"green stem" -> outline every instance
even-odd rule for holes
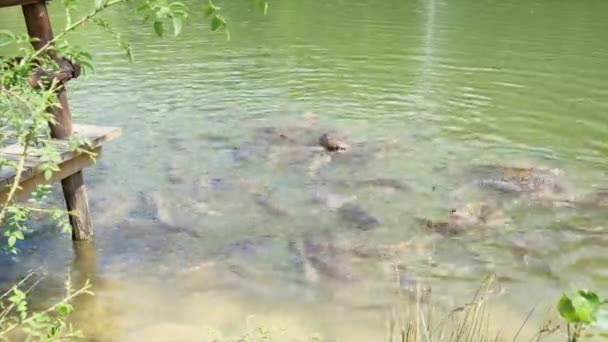
[[[66,35],[85,23],[97,15],[104,10],[117,4],[122,3],[128,0],[114,0],[110,1],[101,7],[94,10],[69,26],[62,32],[55,37],[38,50],[28,58],[23,60],[22,63],[24,65],[34,60],[49,49],[51,46]]]
[[[9,207],[9,205],[12,201],[15,196],[16,192],[19,187],[21,176],[24,170],[25,166],[25,161],[27,157],[27,153],[29,144],[30,143],[26,141],[25,145],[21,154],[18,166],[17,166],[15,178],[12,185],[3,207],[0,212],[0,226],[5,219],[6,212]]]
[[[4,329],[0,333],[0,338],[6,336],[9,332],[13,330],[19,326],[24,326],[30,322],[39,315],[44,315],[49,314],[54,311],[61,305],[69,302],[76,297],[82,294],[86,293],[91,294],[88,288],[91,288],[91,284],[87,282],[82,288],[70,294],[65,298],[59,302],[45,310],[41,312],[37,313],[37,315],[33,315],[17,324],[13,324]]]

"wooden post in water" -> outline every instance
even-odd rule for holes
[[[62,186],[67,208],[71,212],[76,214],[69,217],[72,228],[72,238],[76,241],[89,240],[93,238],[92,224],[91,222],[86,189],[84,184],[82,171],[78,171],[62,180]],[[33,43],[34,49],[39,49],[53,39],[53,33],[46,5],[44,1],[40,1],[32,4],[24,4],[22,7],[28,33],[32,37],[37,38],[40,40]],[[72,134],[72,118],[67,97],[67,90],[64,82],[61,86],[57,94],[60,108],[54,108],[50,109],[55,116],[56,124],[50,125],[52,138],[61,139],[69,138]]]

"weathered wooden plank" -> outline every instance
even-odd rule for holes
[[[37,186],[41,184],[52,184],[77,173],[81,170],[94,164],[94,162],[88,155],[80,154],[74,158],[67,160],[60,164],[60,171],[54,173],[48,181],[46,181],[42,173],[37,173],[33,176],[28,178],[20,183],[21,189],[16,192],[15,200],[20,200],[25,199],[27,195],[36,190]],[[2,188],[0,191],[0,203],[5,203],[9,190],[8,188]],[[102,148],[101,146],[92,151],[101,155]]]
[[[82,136],[87,138],[91,143],[93,148],[100,146],[106,142],[112,141],[122,134],[122,129],[118,127],[102,126],[83,124],[75,124],[73,127],[73,136]],[[13,155],[21,155],[23,151],[23,146],[16,144],[12,144],[0,150],[0,154]],[[55,139],[51,142],[58,147],[60,151],[68,151],[68,143],[69,138],[63,139]],[[38,153],[39,149],[30,149],[28,155],[34,156]],[[12,132],[6,132],[6,134],[10,134]]]
[[[67,208],[71,211],[77,213],[76,215],[70,215],[69,220],[72,227],[72,239],[75,241],[85,241],[93,239],[93,232],[91,218],[89,214],[88,197],[84,180],[82,169],[67,177],[63,178],[61,182],[64,192],[64,196]],[[82,213],[87,213],[86,215]]]
[[[116,127],[112,127],[88,125],[80,124],[82,125],[74,125],[74,133],[78,136],[86,136],[91,142],[93,150],[103,145],[103,143],[116,139],[121,134],[122,130]],[[43,163],[36,157],[40,155],[40,149],[32,149],[28,151],[28,157],[26,157],[26,167],[21,175],[22,181],[33,176],[38,172],[38,167]],[[14,161],[18,161],[23,152],[23,146],[18,144],[12,144],[0,150],[0,157]],[[62,140],[56,139],[51,142],[56,145],[60,155],[61,161],[66,161],[77,156],[78,154],[69,150],[67,140]],[[11,167],[5,166],[0,169],[0,189],[11,185],[16,176],[16,170]]]
[[[118,127],[104,126],[91,125],[85,124],[73,124],[73,134],[79,136],[84,136],[88,138],[93,142],[95,147],[100,145],[106,142],[113,140],[122,135],[122,129]]]
[[[37,166],[39,163],[39,158],[37,157],[31,156],[27,156],[25,159],[25,165],[26,167],[30,167]],[[0,150],[0,157],[7,160],[11,162],[18,162],[21,158],[21,156],[19,155],[6,154],[2,154],[2,150]],[[0,179],[2,179],[1,176]]]
[[[20,158],[23,153],[24,149],[23,145],[17,144],[14,144],[7,146],[0,150],[0,156],[7,159],[16,160],[20,159]],[[56,146],[60,154],[62,155],[66,152],[69,152],[67,144],[65,142],[57,141],[58,142],[52,141],[52,144]],[[27,152],[27,156],[31,158],[35,158],[40,155],[42,149],[30,147]]]
[[[42,2],[44,0],[0,0],[0,7],[20,6],[25,5],[33,4],[38,2]]]
[[[16,169],[12,167],[7,166],[3,166],[0,170],[0,176],[2,177],[0,180],[0,191],[5,188],[9,187],[13,182],[16,176]],[[21,179],[26,179],[33,176],[36,172],[37,166],[31,167],[25,167],[21,174]]]

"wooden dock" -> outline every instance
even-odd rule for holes
[[[80,67],[76,62],[57,55],[54,51],[43,51],[57,63],[62,72],[52,73],[38,68],[33,76],[40,74],[50,77],[59,86],[56,91],[58,105],[47,109],[54,117],[53,123],[49,122],[52,143],[57,145],[60,155],[59,170],[53,173],[50,179],[45,179],[44,173],[39,167],[44,163],[34,148],[25,155],[25,168],[19,176],[19,188],[13,200],[24,199],[41,184],[47,184],[61,181],[62,188],[72,230],[72,239],[76,241],[93,240],[93,231],[87,193],[82,170],[95,162],[88,153],[76,153],[69,150],[68,141],[73,135],[86,137],[92,144],[89,151],[96,153],[98,159],[101,154],[103,144],[121,135],[121,128],[73,124],[67,93],[67,82],[80,76]],[[53,32],[47,8],[46,0],[0,0],[0,7],[21,6],[28,34],[32,39],[32,45],[35,50],[41,50],[53,43]],[[11,185],[15,183],[17,170],[8,166],[3,166],[0,170],[0,206],[8,201]],[[2,158],[17,161],[23,156],[23,146],[11,145],[0,150]],[[43,83],[36,77],[32,77],[29,84],[35,88]]]
[[[94,161],[91,156],[85,153],[77,153],[70,151],[67,140],[63,139],[55,139],[51,142],[56,145],[60,155],[61,161],[59,165],[60,170],[54,173],[50,179],[46,180],[43,173],[40,169],[41,164],[43,164],[39,157],[39,150],[35,149],[29,149],[25,161],[25,168],[21,174],[20,183],[21,188],[16,194],[16,199],[23,199],[33,191],[41,184],[51,184],[64,179],[87,167],[92,165]],[[73,136],[80,136],[85,137],[91,142],[90,151],[96,153],[98,158],[102,151],[102,145],[120,136],[122,132],[121,128],[78,124],[73,125]],[[15,179],[17,170],[14,167],[4,166],[0,168],[0,204],[5,203],[9,190]],[[9,160],[17,161],[21,158],[23,151],[23,146],[16,144],[12,144],[0,150],[0,157]]]

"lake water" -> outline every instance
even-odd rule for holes
[[[136,61],[129,65],[111,37],[95,27],[86,27],[68,40],[86,46],[95,54],[97,72],[71,83],[69,88],[75,121],[123,127],[125,135],[106,146],[103,157],[86,175],[96,234],[96,259],[82,247],[83,256],[75,262],[70,237],[45,224],[37,227],[16,258],[2,258],[0,281],[6,284],[33,267],[47,274],[40,298],[59,297],[65,276],[94,276],[96,297],[80,303],[77,319],[92,341],[207,341],[214,330],[231,336],[257,326],[285,330],[285,336],[302,338],[318,334],[328,341],[386,341],[388,321],[401,300],[395,293],[409,294],[418,285],[431,287],[434,300],[446,308],[466,303],[488,273],[496,273],[503,292],[495,304],[495,321],[507,335],[514,335],[530,310],[538,305],[529,330],[553,315],[553,306],[562,291],[582,287],[608,292],[608,271],[606,210],[599,205],[563,206],[472,189],[476,165],[535,165],[562,170],[574,196],[583,196],[607,186],[608,154],[608,39],[608,4],[604,1],[469,1],[415,0],[306,2],[287,0],[272,2],[267,17],[240,3],[224,3],[232,40],[210,33],[201,13],[194,13],[180,38],[159,38],[125,9],[112,10],[105,16],[133,45]],[[420,220],[444,221],[452,209],[483,198],[500,201],[507,222],[499,227],[446,236],[426,230]],[[323,164],[324,155],[302,146],[329,129],[348,136],[354,153]],[[360,229],[362,216],[336,208],[346,199],[380,222],[371,230]],[[0,11],[0,29],[24,30],[19,8]],[[354,247],[375,251],[391,245],[402,247],[388,257],[362,256]],[[274,127],[299,141],[294,145],[277,142]],[[64,24],[59,4],[51,3],[54,25]],[[391,180],[386,187],[377,180]]]

